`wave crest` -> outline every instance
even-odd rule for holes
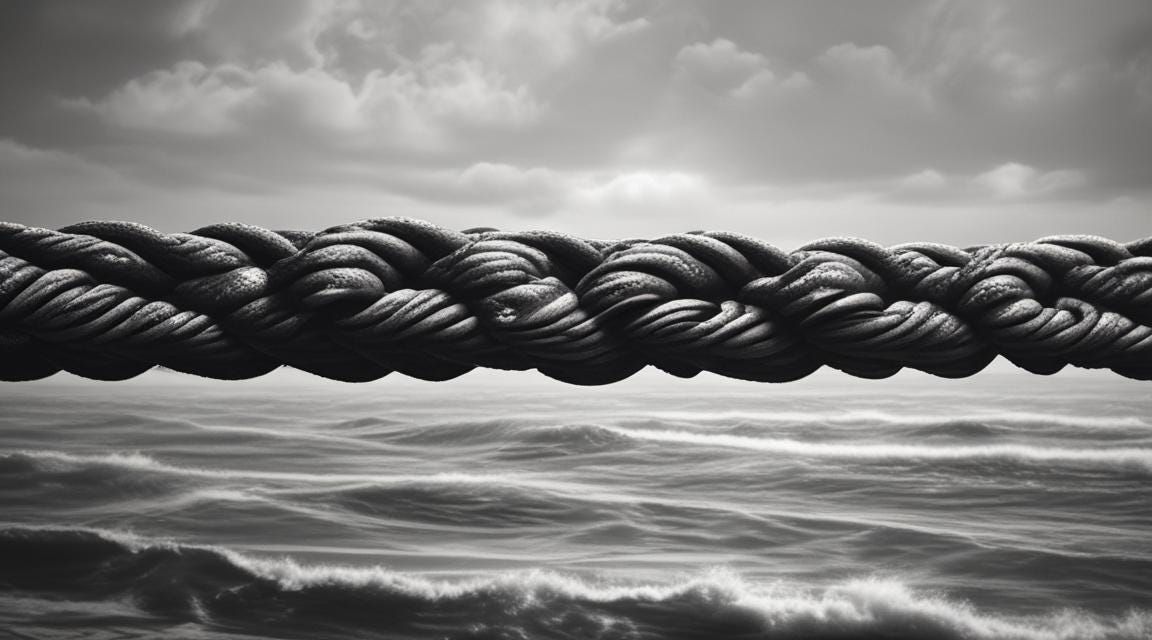
[[[899,581],[865,579],[819,588],[786,584],[756,585],[727,570],[714,570],[665,584],[628,584],[538,570],[467,579],[436,579],[374,567],[304,566],[291,560],[254,558],[216,547],[188,545],[99,530],[14,528],[0,530],[0,561],[7,569],[4,590],[110,599],[127,596],[150,615],[241,630],[289,630],[342,634],[393,633],[415,638],[443,637],[469,623],[472,630],[451,637],[494,637],[495,630],[519,630],[522,636],[537,638],[571,638],[574,630],[612,637],[712,638],[733,636],[795,638],[960,638],[1041,640],[1135,639],[1152,633],[1152,614],[1137,611],[1116,619],[1069,612],[1041,618],[995,616],[940,596],[920,593]]]
[[[1152,449],[1136,447],[1086,448],[1044,447],[1018,444],[945,445],[844,442],[819,442],[716,433],[704,433],[684,430],[632,429],[602,425],[601,428],[638,441],[717,447],[806,457],[866,460],[921,461],[1009,461],[1068,466],[1112,468],[1152,472]]]

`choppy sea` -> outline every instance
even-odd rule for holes
[[[657,372],[602,389],[569,387],[529,373],[476,373],[446,384],[395,378],[355,386],[284,374],[246,383],[213,383],[171,374],[150,374],[137,381],[101,384],[60,377],[37,383],[0,385],[0,638],[475,638],[506,639],[807,638],[1144,639],[1152,637],[1152,396],[1149,386],[1102,373],[1045,377],[995,370],[967,380],[939,380],[909,372],[886,381],[861,381],[832,371],[784,385],[674,379]]]

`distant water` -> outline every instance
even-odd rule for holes
[[[400,379],[348,386],[295,380],[212,384],[169,375],[121,385],[51,381],[0,387],[0,637],[19,637],[647,639],[662,638],[822,638],[1132,639],[1152,637],[1152,398],[1149,386],[1105,375],[1046,378],[992,373],[959,382],[909,375],[877,383],[830,374],[786,385],[724,384],[717,380],[681,381],[658,375],[594,390],[551,384],[532,374],[492,374],[437,385]]]

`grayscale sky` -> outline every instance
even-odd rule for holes
[[[505,2],[207,1],[0,2],[0,219],[53,227],[84,219],[127,219],[175,232],[232,219],[278,228],[318,228],[369,217],[409,214],[451,227],[552,228],[602,239],[705,228],[742,230],[788,249],[819,236],[856,235],[886,243],[925,239],[958,244],[1031,239],[1056,233],[1089,232],[1124,241],[1152,234],[1152,2],[1146,0],[902,2]]]

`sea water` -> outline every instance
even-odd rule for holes
[[[94,383],[66,377],[0,387],[0,629],[18,638],[122,637],[483,638],[830,638],[1131,639],[1152,637],[1152,399],[1147,385],[1100,372],[1039,377],[1000,368],[967,380],[940,380],[912,372],[884,381],[866,381],[827,371],[793,384],[767,385],[708,378],[683,382],[655,371],[607,388],[573,388],[530,373],[483,372],[442,384],[394,378],[353,386],[285,373],[238,384],[155,373],[127,383]]]

